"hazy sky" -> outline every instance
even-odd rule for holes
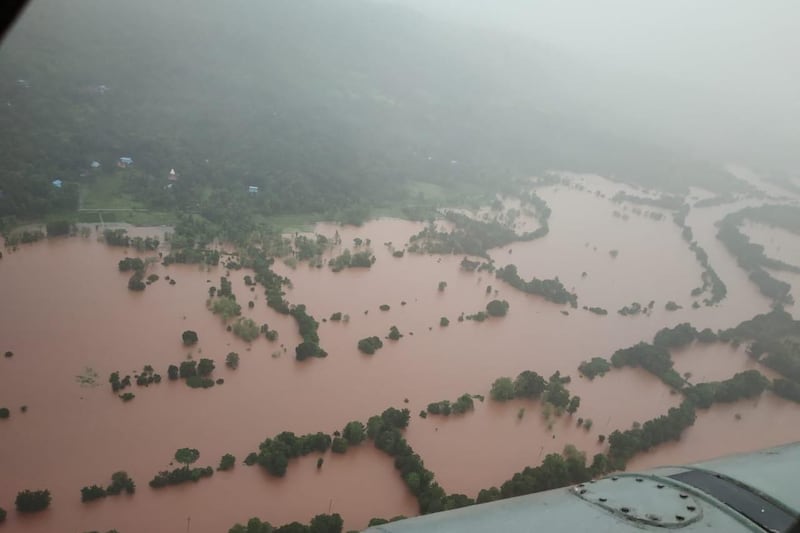
[[[737,0],[401,0],[388,0],[452,20],[516,31],[582,56],[611,61],[621,66],[641,68],[668,75],[689,74],[724,76],[729,79],[745,68],[760,75],[769,75],[772,80],[797,82],[800,77],[800,62],[797,57],[800,49],[800,3],[795,0],[745,1]]]
[[[791,156],[800,138],[800,0],[386,0],[378,0],[402,4],[436,17],[460,23],[520,34],[601,68],[607,68],[612,83],[621,72],[632,75],[620,89],[642,101],[649,96],[654,102],[675,97],[696,103],[683,111],[689,118],[696,113],[706,116],[696,118],[701,127],[695,134],[724,146],[734,144],[733,135],[770,159],[775,155]],[[635,75],[649,80],[637,87]],[[661,79],[663,94],[656,95]]]

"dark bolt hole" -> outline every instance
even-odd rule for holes
[[[607,500],[607,498],[603,497],[599,498],[599,501],[602,502],[606,502]]]
[[[622,507],[620,510],[624,513],[626,513],[630,512],[630,509],[626,507]]]
[[[664,485],[662,484],[657,484],[657,488],[659,489],[663,489],[664,487]]]
[[[635,481],[637,482],[641,482],[644,480],[641,478],[636,478]]]
[[[688,496],[687,494],[681,494],[679,495],[681,499],[685,499],[689,497]]]
[[[586,489],[582,489],[578,492],[581,494],[585,494],[587,491]]]
[[[687,510],[691,511],[695,511],[696,509],[696,507],[694,506],[687,506]]]
[[[686,518],[681,515],[676,515],[675,517],[677,521],[681,522],[685,520],[685,519]]]

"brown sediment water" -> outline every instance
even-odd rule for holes
[[[244,315],[279,332],[277,342],[260,338],[249,345],[225,331],[225,324],[205,308],[209,286],[217,286],[225,268],[155,264],[148,272],[162,277],[141,294],[127,291],[128,274],[117,272],[117,261],[133,252],[78,237],[51,240],[21,247],[0,260],[0,351],[13,350],[14,357],[0,360],[0,405],[11,408],[12,418],[0,422],[0,506],[11,510],[18,489],[50,488],[55,498],[49,511],[25,518],[11,511],[4,527],[9,531],[118,529],[124,531],[185,528],[189,516],[191,531],[220,531],[256,515],[277,525],[331,510],[343,514],[347,528],[363,528],[370,517],[414,514],[417,506],[388,458],[368,444],[341,457],[327,453],[322,471],[317,471],[315,454],[291,463],[285,479],[270,478],[258,467],[241,466],[193,484],[152,491],[146,482],[169,463],[177,447],[199,448],[199,464],[216,466],[222,453],[233,453],[240,461],[266,438],[283,431],[332,433],[351,420],[363,420],[390,406],[410,408],[413,416],[407,439],[447,490],[474,494],[571,443],[592,454],[603,450],[596,437],[664,413],[681,398],[641,370],[618,370],[591,382],[577,374],[579,362],[652,338],[659,329],[688,321],[699,329],[731,327],[770,307],[716,238],[715,222],[742,203],[692,211],[686,220],[728,289],[728,298],[714,308],[691,309],[690,291],[700,283],[701,268],[669,216],[659,221],[628,211],[627,221],[612,214],[626,208],[609,200],[622,186],[589,177],[583,190],[558,185],[538,191],[553,209],[549,236],[489,251],[498,267],[514,262],[523,277],[558,278],[579,296],[579,305],[606,307],[607,317],[554,304],[516,290],[487,273],[467,273],[459,268],[461,256],[393,256],[387,242],[399,250],[424,224],[383,218],[359,228],[320,224],[314,230],[331,237],[338,231],[344,244],[327,255],[337,255],[356,238],[369,239],[377,261],[371,269],[348,269],[338,273],[301,264],[294,270],[279,260],[274,269],[293,281],[286,297],[293,304],[305,304],[317,321],[326,359],[295,362],[294,347],[300,340],[294,320],[268,309],[261,286],[250,292],[242,280],[249,270],[231,271],[230,278]],[[538,403],[493,404],[487,397],[493,379],[531,369],[547,377],[557,370],[573,377],[569,389],[583,399],[578,414],[555,419],[549,431]],[[187,358],[212,357],[225,384],[204,391],[166,380],[166,368]],[[138,483],[137,495],[81,505],[80,487],[106,483],[115,470],[127,470]],[[430,402],[456,398],[464,392],[486,394],[487,401],[462,418],[421,420],[416,414]],[[127,404],[114,396],[106,380],[112,371],[131,374],[150,363],[165,379],[161,384],[130,389],[137,397]],[[456,320],[460,314],[481,311],[493,297],[510,302],[509,316],[478,322]],[[385,337],[393,324],[405,335],[369,357],[356,350],[358,339],[374,335]],[[742,419],[713,422],[721,433],[716,448],[720,454],[741,448],[733,437],[748,417]],[[615,312],[623,304],[656,302],[649,316],[622,317]],[[779,432],[747,438],[747,445],[757,448],[790,436],[784,426]],[[763,405],[780,407],[776,415],[792,422],[797,407],[772,397]],[[89,366],[98,374],[98,387],[81,387],[74,379]],[[197,330],[201,342],[191,349],[181,346],[181,331]],[[673,460],[691,461],[703,458],[690,447],[678,446]],[[223,360],[230,350],[240,354],[239,370],[226,369]],[[350,322],[321,322],[335,312],[348,313]],[[575,426],[577,416],[594,420],[591,432]],[[670,299],[684,307],[677,312],[663,310]],[[740,363],[717,358],[733,374]],[[137,234],[150,235],[163,230],[137,229]],[[450,319],[450,327],[439,327],[442,315]],[[440,280],[448,283],[445,291],[436,290]]]
[[[152,269],[163,278],[138,295],[126,289],[128,275],[117,272],[116,263],[126,252],[90,241],[74,238],[46,241],[6,255],[0,267],[0,294],[14,306],[4,305],[0,311],[0,339],[14,357],[0,361],[0,405],[9,407],[13,415],[0,426],[1,506],[10,511],[17,490],[49,488],[54,501],[48,512],[22,517],[11,511],[4,527],[10,531],[50,531],[64,526],[76,531],[117,528],[123,531],[176,529],[185,526],[187,515],[192,517],[191,531],[220,531],[256,515],[278,524],[294,520],[305,521],[330,507],[344,516],[349,527],[362,527],[374,515],[414,514],[417,506],[393,468],[392,460],[368,445],[341,458],[328,453],[322,471],[316,472],[316,456],[291,463],[286,479],[272,479],[257,467],[239,466],[196,484],[152,490],[146,484],[158,470],[167,468],[177,447],[197,447],[202,454],[197,464],[217,466],[222,453],[233,453],[240,461],[264,439],[286,429],[300,433],[341,429],[348,413],[335,407],[336,381],[317,389],[312,365],[297,365],[292,356],[271,357],[284,344],[292,349],[299,341],[293,319],[271,312],[258,292],[258,307],[247,314],[281,332],[275,344],[261,338],[250,347],[225,331],[221,321],[204,308],[210,279],[217,287],[223,270],[174,265]],[[216,359],[215,377],[225,378],[225,384],[205,391],[166,381],[166,366],[184,360],[190,351],[194,358],[209,357]],[[127,405],[113,395],[106,380],[111,371],[132,373],[151,363],[164,378],[162,384],[131,388],[137,397]],[[139,485],[136,495],[81,505],[80,487],[108,483],[112,472],[125,469]],[[99,387],[81,387],[74,379],[88,366],[97,371]],[[179,335],[184,329],[198,330],[201,342],[193,350],[182,347]],[[224,368],[224,356],[232,350],[241,354],[240,368],[235,371]],[[240,273],[232,277],[240,302],[247,295]],[[163,276],[170,275],[178,284],[170,286]],[[374,412],[387,406],[369,406]]]
[[[742,227],[742,231],[750,238],[751,242],[763,246],[765,255],[770,258],[780,260],[790,265],[796,266],[800,267],[800,235],[779,227],[772,227],[765,224],[749,221],[745,221]]]
[[[609,435],[614,429],[630,427],[634,422],[642,422],[660,415],[669,408],[680,404],[680,397],[672,395],[666,386],[643,370],[626,368],[614,371],[590,381],[572,372],[573,380],[567,386],[571,393],[581,397],[581,405],[577,414],[544,417],[540,401],[515,400],[502,403],[490,401],[487,390],[480,390],[487,396],[484,403],[475,400],[475,412],[459,415],[442,416],[430,415],[425,419],[418,418],[411,424],[408,437],[428,468],[435,472],[439,483],[449,492],[459,492],[475,497],[480,489],[498,486],[525,467],[538,465],[548,453],[561,453],[566,445],[570,444],[587,453],[589,463],[593,454],[605,451],[605,446],[598,441],[599,434]],[[578,418],[592,421],[591,429],[587,430],[577,425]],[[455,400],[456,396],[441,399]]]
[[[726,380],[738,373],[750,370],[756,370],[772,379],[781,376],[746,354],[746,345],[733,346],[725,343],[712,343],[706,344],[695,342],[691,346],[671,351],[675,370],[682,375],[690,374],[687,380],[691,383],[700,383]]]
[[[679,441],[671,442],[657,446],[646,453],[635,456],[628,464],[628,470],[639,470],[665,465],[677,465],[705,460],[735,453],[747,452],[800,440],[800,410],[797,405],[765,392],[762,397],[752,400],[745,400],[728,404],[715,404],[708,410],[698,409],[695,424],[686,430]]]

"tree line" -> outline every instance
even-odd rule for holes
[[[495,220],[489,221],[480,221],[463,214],[448,210],[444,218],[455,225],[454,229],[448,232],[438,230],[433,222],[418,233],[410,238],[408,251],[412,253],[422,253],[447,255],[452,254],[463,254],[480,257],[488,258],[488,250],[515,242],[522,241],[530,241],[544,236],[548,231],[540,229],[519,235],[511,228]]]
[[[726,216],[720,223],[717,237],[736,258],[739,265],[749,273],[749,277],[764,295],[772,299],[776,305],[794,303],[790,293],[791,285],[773,277],[766,269],[790,271],[796,273],[800,272],[800,266],[794,265],[766,256],[763,246],[752,242],[738,227],[747,219],[783,228],[797,233],[800,226],[800,209],[790,206],[767,205],[763,206],[746,208]]]
[[[343,526],[343,518],[337,513],[331,514],[323,514],[315,515],[310,521],[308,525],[302,524],[296,521],[279,527],[273,527],[268,521],[263,521],[256,517],[251,518],[246,524],[236,524],[230,528],[228,533],[341,533]]]
[[[539,295],[543,297],[547,300],[559,304],[568,304],[573,308],[577,307],[577,295],[569,292],[557,278],[550,280],[546,279],[542,280],[534,277],[530,281],[526,281],[519,276],[517,268],[514,264],[510,264],[505,267],[501,268],[496,271],[496,277],[504,281],[513,287],[526,293]]]
[[[708,258],[706,251],[694,240],[692,229],[686,224],[685,220],[690,208],[687,204],[682,204],[678,210],[673,214],[673,221],[682,229],[682,238],[689,243],[689,249],[694,253],[696,258],[704,270],[701,276],[702,286],[697,288],[692,291],[692,296],[699,296],[703,291],[711,290],[711,297],[704,300],[705,305],[710,306],[714,305],[722,301],[727,296],[727,287],[710,264]]]

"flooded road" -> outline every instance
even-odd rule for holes
[[[609,200],[623,186],[587,177],[581,190],[561,185],[538,191],[553,210],[547,237],[489,251],[498,268],[514,262],[525,279],[557,277],[579,296],[576,310],[516,290],[489,274],[460,270],[461,256],[392,255],[392,248],[401,249],[423,224],[391,219],[376,220],[358,228],[319,224],[315,232],[332,237],[338,231],[343,244],[328,253],[336,256],[356,238],[370,239],[376,262],[370,270],[353,268],[337,273],[300,264],[295,270],[278,260],[275,270],[293,281],[286,297],[292,304],[305,304],[317,321],[326,359],[295,362],[294,346],[300,342],[295,321],[266,307],[262,287],[251,292],[242,280],[250,271],[231,271],[230,278],[243,314],[280,332],[275,343],[261,337],[249,345],[226,331],[223,321],[205,308],[209,287],[218,285],[225,268],[155,264],[148,272],[162,277],[141,293],[131,293],[116,263],[127,255],[148,256],[77,237],[26,245],[0,260],[0,351],[13,350],[14,357],[0,360],[0,405],[11,408],[12,418],[0,422],[0,507],[9,509],[6,531],[50,531],[58,524],[77,531],[116,528],[122,531],[186,528],[195,532],[220,531],[256,515],[277,525],[331,510],[343,515],[346,528],[362,528],[372,516],[415,515],[416,505],[389,458],[368,445],[339,457],[327,452],[320,472],[313,454],[290,465],[285,479],[271,479],[258,467],[238,466],[195,484],[152,490],[146,484],[158,470],[166,469],[177,447],[196,447],[201,453],[198,465],[217,465],[222,454],[233,453],[239,462],[264,439],[285,430],[299,433],[340,430],[349,420],[365,420],[389,406],[410,408],[413,418],[406,437],[446,490],[473,495],[570,443],[592,455],[604,450],[597,437],[662,414],[681,399],[643,370],[624,369],[590,381],[577,375],[579,362],[652,338],[659,329],[689,320],[697,329],[730,327],[770,308],[716,237],[714,223],[743,202],[690,211],[687,222],[729,291],[720,305],[692,310],[690,291],[700,283],[701,268],[669,216],[657,220]],[[798,406],[767,396],[756,407],[738,406],[743,418],[735,421],[727,406],[704,413],[682,441],[637,459],[636,466],[689,461],[799,439]],[[573,377],[569,390],[583,399],[578,414],[545,421],[538,403],[495,404],[487,400],[492,381],[530,369],[547,377],[557,370]],[[132,374],[149,363],[166,378],[166,368],[189,357],[213,357],[222,386],[195,390],[178,381],[131,389],[137,398],[125,404],[113,395],[106,380],[112,371]],[[674,354],[677,368],[698,378],[724,379],[748,365],[742,353],[719,345]],[[80,487],[106,483],[115,470],[126,470],[138,484],[137,494],[81,505]],[[487,401],[462,417],[420,419],[417,415],[428,403],[467,393],[486,395]],[[55,499],[47,512],[23,518],[11,510],[17,490],[49,487]],[[386,335],[393,324],[405,335],[368,357],[356,349],[359,338]],[[482,310],[494,297],[509,301],[509,315],[479,323],[456,318]],[[625,304],[655,302],[652,314],[624,318],[615,312]],[[97,387],[81,387],[75,380],[90,367],[97,375]],[[180,343],[182,331],[197,330],[201,341],[189,350]],[[237,371],[224,367],[224,356],[232,350],[242,357]],[[601,317],[579,308],[584,305],[605,307],[610,314]],[[335,312],[349,314],[349,323],[321,321]],[[590,432],[576,426],[577,417],[594,420]],[[775,431],[758,425],[768,411]],[[663,309],[670,299],[683,306],[676,312]],[[439,326],[440,316],[450,319],[449,327]],[[161,230],[137,229],[147,236]]]

